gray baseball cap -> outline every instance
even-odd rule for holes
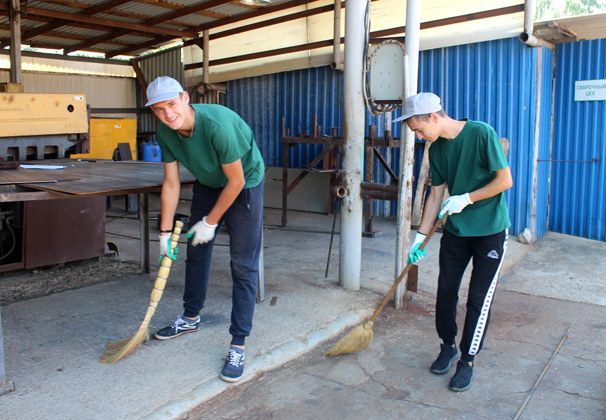
[[[183,89],[179,82],[172,78],[166,76],[162,76],[157,78],[151,83],[148,85],[147,92],[147,98],[148,100],[145,106],[149,106],[154,104],[160,102],[176,98],[183,90]]]
[[[393,120],[395,122],[406,120],[414,116],[434,113],[442,110],[441,101],[437,95],[427,92],[422,92],[406,98],[404,111],[402,116]]]

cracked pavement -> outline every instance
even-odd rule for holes
[[[523,420],[566,419],[606,420],[606,377],[604,373],[606,337],[606,309],[602,283],[606,244],[569,237],[579,246],[598,245],[594,252],[603,256],[588,255],[589,265],[582,260],[566,265],[558,253],[574,252],[566,244],[538,243],[527,255],[502,276],[492,309],[491,322],[483,349],[476,359],[473,387],[465,393],[454,393],[446,388],[455,368],[445,375],[434,375],[428,369],[439,351],[439,342],[434,327],[433,307],[435,294],[425,288],[414,295],[405,312],[387,306],[373,326],[374,338],[367,350],[356,354],[329,358],[322,355],[337,339],[323,343],[316,349],[272,371],[265,372],[251,381],[233,387],[183,416],[181,420],[282,419],[408,419],[495,420],[515,418],[570,326],[575,324],[518,418]],[[458,306],[460,328],[464,317],[465,302],[463,297]],[[547,284],[541,281],[546,274],[536,275],[547,266],[552,273]],[[568,237],[551,235],[546,241],[566,241]],[[575,279],[571,285],[557,276],[565,271],[567,279]],[[580,282],[584,283],[583,290],[570,290]],[[556,282],[557,289],[548,288]]]

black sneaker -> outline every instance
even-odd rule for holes
[[[200,317],[194,322],[192,322],[185,320],[180,316],[173,324],[158,331],[154,335],[155,338],[159,340],[168,340],[179,336],[183,334],[195,332],[200,329]]]
[[[452,378],[449,384],[449,389],[456,392],[462,392],[467,390],[471,387],[472,383],[473,375],[473,367],[469,365],[469,363],[460,360],[457,364],[456,373]]]
[[[448,346],[444,344],[441,344],[441,349],[440,353],[438,357],[431,366],[431,372],[435,374],[445,374],[450,368],[452,363],[455,359],[459,357],[459,352],[456,347]]]
[[[241,353],[233,349],[230,349],[226,360],[223,368],[220,375],[220,378],[228,382],[233,382],[238,381],[242,377],[244,368],[245,355],[243,352]]]

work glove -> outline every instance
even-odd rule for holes
[[[459,213],[468,205],[473,204],[469,196],[469,193],[464,193],[466,194],[460,195],[450,196],[446,201],[443,206],[439,214],[440,220],[447,212],[449,216],[453,214]]]
[[[164,256],[166,256],[173,260],[173,261],[177,259],[178,247],[175,247],[173,251],[170,246],[172,233],[166,233],[168,234],[159,235],[160,253],[160,264]]]
[[[202,220],[193,225],[186,235],[189,239],[193,237],[191,244],[195,246],[206,243],[210,241],[214,238],[215,230],[218,224],[212,225],[208,224],[205,216]]]
[[[420,249],[421,244],[426,239],[426,235],[421,233],[417,233],[409,251],[408,262],[414,264],[424,258],[426,254],[425,249]]]

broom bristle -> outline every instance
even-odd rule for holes
[[[374,335],[372,329],[373,323],[372,321],[368,321],[353,329],[349,334],[339,340],[335,345],[335,346],[328,351],[324,353],[327,356],[335,356],[343,354],[350,354],[367,349]]]
[[[100,358],[100,362],[108,364],[113,364],[130,353],[141,344],[149,339],[148,329],[140,329],[133,336],[127,339],[119,341],[111,341],[106,344],[106,348],[104,354]]]

